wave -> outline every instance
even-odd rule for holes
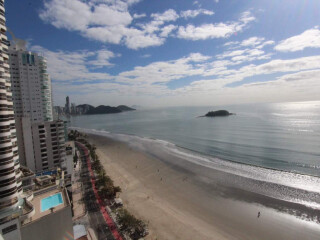
[[[114,133],[102,130],[79,128],[74,127],[70,128],[89,134],[93,134],[107,137],[127,144],[134,148],[160,158],[165,153],[172,157],[166,159],[178,159],[207,168],[232,176],[229,180],[227,177],[223,179],[224,183],[230,181],[238,188],[251,192],[281,200],[306,206],[311,208],[320,210],[320,178],[315,176],[308,175],[261,167],[224,160],[206,155],[184,148],[180,147],[175,144],[164,140],[119,133]]]
[[[87,133],[92,133],[111,138],[129,144],[134,147],[141,147],[141,143],[154,143],[159,144],[168,152],[176,156],[183,157],[185,160],[221,171],[230,173],[244,177],[273,183],[281,183],[288,186],[316,192],[320,193],[320,177],[305,174],[295,173],[271,168],[259,167],[253,165],[224,160],[205,155],[199,152],[185,148],[164,140],[139,136],[135,135],[107,132],[109,131],[102,130],[79,128],[71,128]],[[145,150],[144,148],[139,150]]]

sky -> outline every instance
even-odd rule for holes
[[[220,105],[248,103],[320,100],[320,0],[314,0],[179,0],[7,0],[5,4],[7,25],[17,38],[28,40],[28,49],[46,57],[52,82],[54,105],[64,106],[66,95],[70,96],[71,102],[78,104],[88,103],[94,105],[136,105],[148,107],[175,106]]]

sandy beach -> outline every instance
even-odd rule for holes
[[[107,173],[122,190],[121,196],[127,209],[136,216],[148,223],[150,233],[146,239],[204,239],[298,239],[319,239],[320,233],[320,225],[312,221],[307,221],[275,209],[269,206],[279,206],[283,204],[263,196],[256,196],[248,192],[244,192],[236,188],[232,188],[232,181],[236,185],[237,179],[226,176],[222,173],[186,161],[184,162],[178,159],[169,159],[164,160],[133,148],[123,143],[99,135],[89,135],[89,141],[96,145],[99,157]],[[315,217],[319,217],[319,212],[314,210]],[[261,217],[257,217],[258,212],[261,212]],[[224,185],[226,181],[228,188]],[[303,208],[299,208],[302,213]],[[287,208],[290,209],[290,203]],[[247,199],[247,201],[240,200]]]

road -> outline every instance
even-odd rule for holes
[[[80,176],[81,176],[81,181],[83,185],[84,195],[84,201],[88,216],[89,223],[90,227],[94,230],[99,240],[114,240],[113,236],[110,230],[109,229],[107,224],[100,210],[100,208],[92,188],[92,185],[90,179],[90,174],[88,170],[87,165],[86,158],[81,150],[82,149],[77,149],[80,151],[82,164]]]

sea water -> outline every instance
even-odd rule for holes
[[[310,102],[300,102],[257,104],[235,105],[215,107],[211,106],[201,107],[178,107],[151,109],[144,109],[116,114],[90,115],[75,116],[70,118],[70,126],[107,132],[124,136],[132,135],[150,139],[162,140],[176,146],[214,158],[248,165],[316,176],[320,176],[320,100]],[[223,109],[236,114],[226,117],[218,117],[212,118],[200,117],[209,111]]]

